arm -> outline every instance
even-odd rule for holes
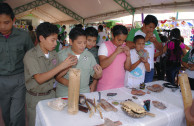
[[[56,76],[56,80],[60,83],[68,87],[69,81],[70,80],[68,80],[63,77],[66,73],[67,75],[67,73],[69,69],[67,69],[62,71]]]
[[[34,77],[38,84],[42,84],[55,76],[56,74],[65,69],[76,64],[77,64],[77,57],[72,55],[70,56],[69,57],[64,60],[66,61],[64,61],[56,67],[49,71],[48,72],[35,74]]]
[[[109,57],[102,55],[99,56],[100,66],[103,68],[101,69],[105,69],[107,67],[113,62],[117,55],[123,52],[123,48],[124,47],[121,46],[117,47],[117,48],[114,53],[112,53]]]
[[[136,63],[132,64],[129,68],[125,69],[128,70],[130,72],[136,68],[141,62],[140,58]]]
[[[154,57],[157,57],[162,55],[163,53],[163,51],[159,51],[159,52],[154,53]]]
[[[148,72],[152,71],[150,69],[150,64],[147,62],[144,63],[146,71]]]
[[[94,79],[90,86],[90,92],[92,92],[96,91],[97,84],[98,80]]]
[[[102,77],[102,69],[100,65],[96,64],[93,69],[94,69],[94,73],[95,72],[93,76],[94,79],[98,79]]]

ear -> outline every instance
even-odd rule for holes
[[[70,38],[69,41],[69,42],[71,46],[73,42]]]
[[[39,37],[40,42],[41,42],[46,39],[41,35]]]

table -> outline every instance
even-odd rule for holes
[[[153,100],[157,100],[165,104],[168,107],[164,110],[161,110],[154,107],[152,103],[150,105],[150,112],[155,114],[156,116],[157,117],[144,116],[146,117],[136,119],[128,116],[121,110],[120,105],[115,107],[118,109],[118,112],[107,112],[102,109],[103,110],[102,115],[103,113],[103,117],[106,117],[114,121],[118,121],[118,120],[122,122],[123,126],[185,126],[186,124],[184,112],[184,109],[182,97],[180,90],[175,90],[177,91],[173,92],[169,88],[165,88],[162,92],[159,93],[151,92],[151,94],[147,94],[143,96],[138,96],[138,99],[133,99],[136,103],[141,104],[143,103],[143,101],[148,99]],[[95,113],[90,119],[89,117],[89,111],[88,113],[84,113],[80,111],[79,111],[77,115],[69,115],[67,112],[67,106],[64,110],[60,111],[56,111],[48,107],[47,103],[54,99],[50,99],[41,101],[37,104],[36,111],[36,126],[92,126],[102,124],[104,123],[104,119],[100,118],[99,112]],[[132,99],[132,98],[131,89],[129,89],[124,87],[122,88],[115,89],[103,91],[101,93],[102,97],[111,103],[111,102],[116,100],[119,101],[123,101],[127,99]],[[98,97],[98,92],[95,92],[91,93],[87,93],[83,94],[88,98],[92,98],[91,99],[95,98],[97,101]],[[154,81],[156,82],[147,83],[146,86],[154,84],[161,84],[161,85],[166,82],[164,81]],[[112,97],[108,96],[107,95],[106,97],[107,93],[117,93],[117,95]],[[145,92],[147,92],[147,89],[145,89]],[[192,92],[192,95],[194,95],[194,92]]]

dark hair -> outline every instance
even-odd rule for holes
[[[38,41],[40,42],[39,37],[41,34],[46,40],[47,37],[53,34],[58,34],[59,32],[59,30],[56,25],[52,24],[48,22],[44,22],[44,23],[39,24],[36,30],[36,33]]]
[[[152,15],[147,15],[144,20],[143,22],[145,25],[149,25],[151,23],[155,24],[155,28],[158,24],[158,21],[156,17]]]
[[[104,26],[100,25],[98,26],[98,30],[103,31],[103,27]]]
[[[72,29],[69,34],[69,38],[73,41],[72,42],[77,39],[78,36],[86,36],[86,34],[84,30],[80,28],[75,27],[75,28]]]
[[[180,41],[184,43],[184,37],[182,36],[180,36]]]
[[[29,25],[28,28],[29,31],[32,31],[33,30],[33,26],[31,25]]]
[[[74,26],[77,28],[83,28],[83,25],[82,24],[78,24]]]
[[[66,25],[61,26],[65,29],[66,29]]]
[[[167,36],[162,35],[160,38],[163,43],[166,43],[168,40]]]
[[[145,37],[141,35],[137,35],[136,37],[135,35],[133,42],[136,43],[138,41],[136,40],[143,39],[145,40]]]
[[[170,35],[170,39],[174,39],[172,38],[180,40],[181,36],[180,34],[180,30],[177,28],[175,28],[171,30]]]
[[[0,1],[0,15],[3,14],[9,15],[11,18],[13,20],[15,16],[13,11],[11,7],[10,8],[9,4],[5,3],[1,3]]]
[[[179,54],[182,54],[182,50],[180,46],[181,41],[180,40],[181,35],[180,34],[180,30],[177,28],[175,28],[171,30],[170,35],[170,41],[173,41],[174,43],[174,47],[173,52],[176,56],[176,59],[179,60],[181,55]],[[170,58],[170,54],[169,52],[169,56]]]
[[[121,34],[128,35],[128,31],[126,27],[122,25],[116,25],[114,26],[112,32],[113,30],[113,35],[114,37]]]
[[[91,36],[92,37],[96,37],[97,39],[98,35],[98,31],[93,27],[89,27],[85,29],[86,37]]]

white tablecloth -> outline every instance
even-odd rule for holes
[[[104,118],[106,117],[114,121],[121,121],[123,125],[124,126],[185,126],[186,124],[184,113],[182,96],[180,90],[175,90],[177,91],[173,92],[169,88],[165,88],[162,92],[159,93],[151,92],[151,94],[147,94],[143,96],[138,96],[138,99],[133,99],[131,93],[131,89],[129,89],[124,87],[122,88],[103,91],[101,92],[102,96],[102,98],[107,100],[111,103],[113,101],[123,101],[127,99],[132,99],[137,103],[142,104],[144,100],[156,100],[161,102],[165,104],[167,107],[165,110],[161,110],[154,107],[152,103],[150,105],[150,112],[155,114],[156,116],[157,117],[144,116],[146,117],[136,119],[128,116],[121,110],[120,105],[115,107],[118,109],[118,112],[107,112],[102,109],[104,113],[102,113]],[[67,112],[67,106],[64,110],[60,111],[56,111],[48,107],[47,102],[54,99],[50,99],[48,100],[44,100],[39,102],[36,108],[36,126],[92,126],[104,123],[104,119],[101,119],[98,110],[90,119],[89,116],[89,111],[88,113],[84,113],[80,111],[75,115],[69,115]],[[91,93],[86,93],[85,96],[92,99],[95,98],[97,101],[98,97],[98,92],[95,92]],[[145,85],[159,84],[162,84],[166,81],[155,81],[157,82],[152,82]],[[108,98],[107,93],[117,93],[117,95],[113,97],[109,97]],[[143,91],[147,92],[147,88]],[[194,92],[191,93],[194,94]]]

